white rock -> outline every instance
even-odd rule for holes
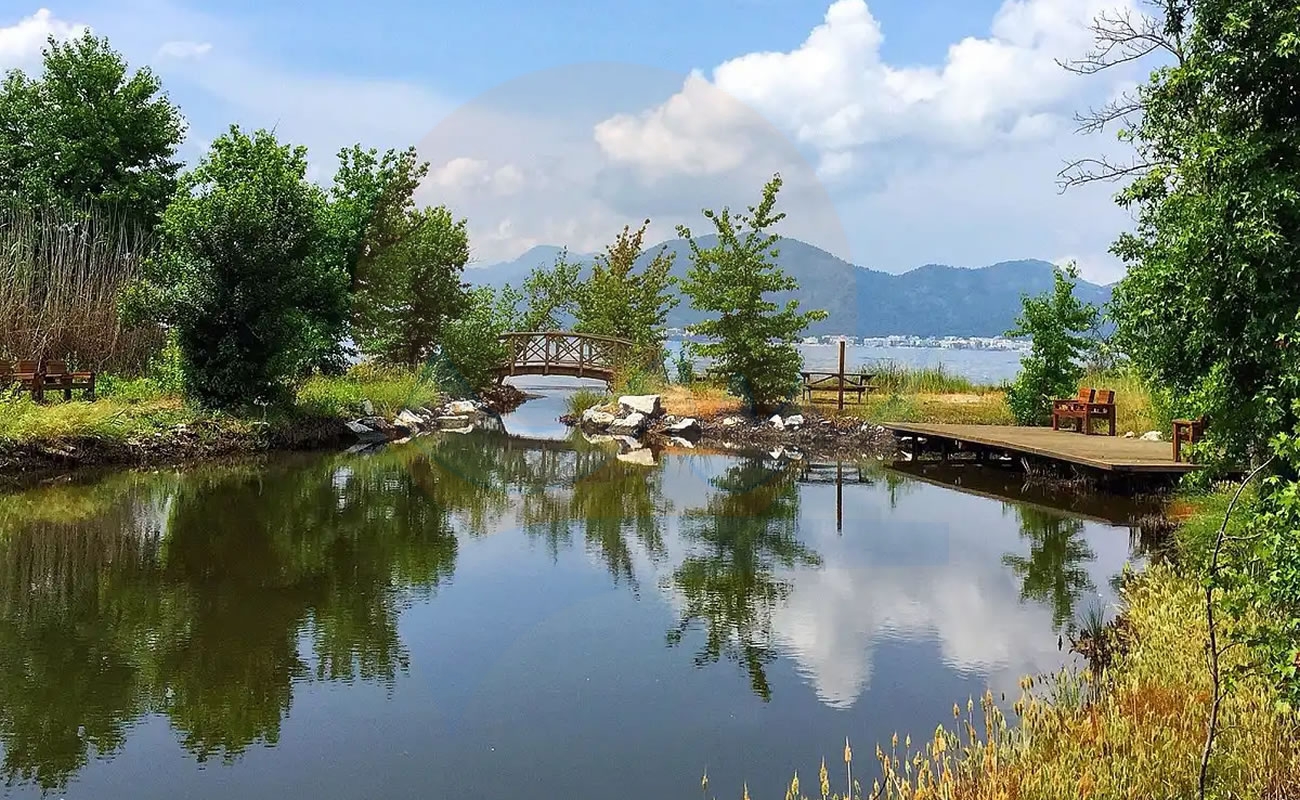
[[[785,451],[783,447],[779,447],[769,453],[770,457],[775,460],[781,460],[785,455]]]
[[[1124,434],[1124,438],[1131,439],[1136,438],[1136,433],[1133,431],[1129,431]]]
[[[804,416],[795,414],[785,419],[784,423],[786,427],[795,428],[802,426],[805,422]]]
[[[676,422],[666,427],[665,432],[672,436],[683,438],[697,438],[701,435],[702,431],[700,424],[693,418],[687,417]]]
[[[741,418],[732,416],[724,418],[722,422],[723,426],[728,427],[733,427],[739,425],[744,421]]]
[[[769,421],[773,428],[780,430],[784,430],[785,426],[783,421],[779,414],[772,416]]]
[[[611,425],[616,419],[615,415],[598,409],[594,407],[584,411],[581,418],[584,423],[603,427]]]
[[[396,421],[407,426],[418,430],[427,424],[426,420],[417,414],[408,409],[404,409],[396,416]]]
[[[644,448],[625,453],[620,453],[616,457],[619,461],[640,466],[652,467],[656,465],[655,457],[651,450]]]
[[[688,440],[677,436],[673,436],[668,439],[670,443],[676,446],[691,449],[695,449],[695,444]]]
[[[372,402],[368,399],[363,399],[362,404],[361,402],[362,415],[367,417],[375,415],[375,410]]]
[[[593,444],[601,444],[616,441],[615,437],[607,434],[599,434],[591,435],[584,433],[582,435],[587,442]]]
[[[609,438],[619,443],[622,452],[629,452],[635,450],[643,449],[644,445],[640,441],[633,437],[622,435],[616,435]]]
[[[388,438],[386,434],[375,430],[364,424],[359,421],[349,421],[345,423],[349,430],[361,440],[367,442],[382,441]]]
[[[479,405],[473,401],[467,400],[449,402],[445,407],[445,412],[450,415],[471,415],[479,412]]]
[[[438,417],[437,420],[440,426],[455,425],[463,425],[468,423],[469,419],[467,416],[459,415],[444,415]]]
[[[638,395],[620,396],[618,401],[621,408],[630,413],[638,413],[646,417],[654,418],[662,414],[661,399],[659,395]]]
[[[1141,435],[1140,439],[1144,441],[1163,441],[1163,437],[1160,431],[1150,431]]]
[[[445,428],[441,430],[446,433],[465,434],[472,433],[475,429],[475,427],[471,425],[453,428]]]
[[[634,412],[624,417],[613,421],[609,426],[610,430],[629,431],[638,431],[645,425],[646,419],[644,414],[638,412]]]

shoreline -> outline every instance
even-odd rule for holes
[[[531,398],[523,392],[508,386],[508,391],[493,392],[480,401],[444,399],[434,407],[405,408],[393,415],[312,415],[269,421],[204,416],[146,436],[123,438],[89,434],[22,441],[0,440],[0,483],[15,483],[95,468],[134,468],[188,465],[235,456],[283,452],[305,452],[342,449],[400,441],[418,433],[460,429],[478,423],[482,418],[510,412]]]

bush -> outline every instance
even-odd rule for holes
[[[1079,362],[1082,354],[1088,351],[1091,341],[1082,333],[1095,329],[1099,310],[1090,304],[1082,304],[1073,293],[1078,274],[1076,266],[1068,265],[1055,271],[1053,291],[1038,297],[1024,297],[1016,328],[1008,332],[1008,336],[1030,336],[1033,340],[1031,352],[1022,361],[1021,371],[1007,393],[1007,402],[1018,423],[1022,425],[1041,425],[1050,421],[1052,399],[1074,396],[1084,371]]]
[[[496,376],[495,369],[506,361],[507,349],[498,339],[502,334],[512,329],[518,317],[517,306],[519,294],[506,286],[499,295],[490,287],[481,287],[469,293],[467,311],[459,318],[444,324],[440,350],[433,365],[439,383],[451,394],[464,397],[472,395],[492,382]]]
[[[336,345],[347,308],[347,277],[341,266],[322,256],[321,217],[324,201],[321,190],[306,179],[306,149],[280,145],[272,134],[261,130],[249,136],[235,127],[216,140],[197,168],[183,178],[181,187],[163,215],[161,254],[151,264],[151,281],[136,288],[128,305],[140,313],[159,308],[175,327],[184,359],[185,393],[210,407],[240,407],[287,396],[289,382]]]

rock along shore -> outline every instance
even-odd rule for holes
[[[616,403],[587,409],[580,417],[564,416],[561,421],[578,428],[592,441],[616,441],[625,455],[649,446],[689,448],[702,447],[773,452],[788,458],[878,455],[893,454],[895,446],[893,435],[880,426],[845,417],[826,417],[804,413],[755,417],[731,413],[707,417],[679,417],[665,413],[659,395],[621,396]]]

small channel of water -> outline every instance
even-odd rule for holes
[[[157,472],[120,472],[0,496],[0,795],[158,798],[314,798],[695,797],[705,769],[718,796],[736,795],[743,780],[760,796],[779,795],[794,769],[812,776],[824,755],[833,765],[848,735],[864,760],[895,732],[921,739],[985,687],[1013,696],[1020,675],[1055,670],[1067,661],[1057,636],[1091,605],[1113,601],[1112,581],[1142,544],[1126,523],[1141,511],[1120,500],[1025,491],[1014,476],[968,467],[889,469],[877,463],[812,464],[731,455],[665,454],[653,468],[619,461],[614,451],[566,437],[554,421],[564,400],[557,392],[505,419],[507,432],[450,433],[363,455],[312,454]]]

